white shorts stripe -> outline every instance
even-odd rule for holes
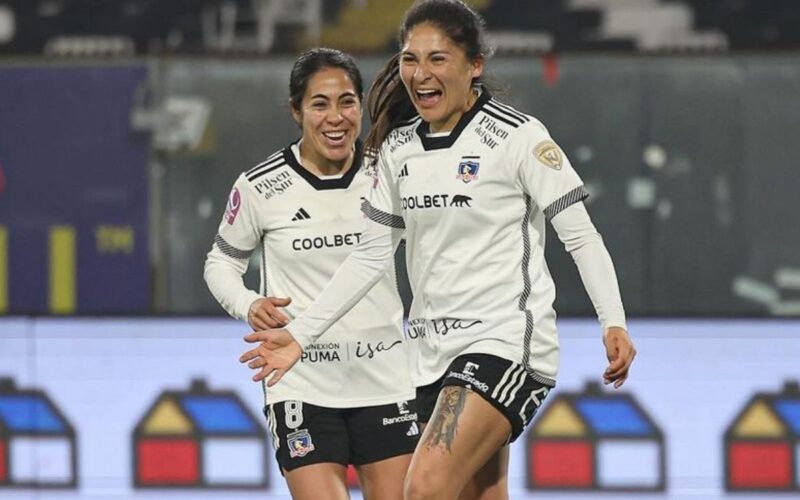
[[[514,364],[511,364],[507,369],[503,375],[500,381],[496,386],[491,396],[493,399],[497,399],[499,392],[507,380],[514,368]]]
[[[270,431],[273,439],[274,449],[278,450],[280,443],[279,437],[277,431],[276,415],[275,414],[274,405],[269,405],[269,416],[268,418]]]
[[[515,369],[513,374],[511,378],[502,391],[498,402],[503,405],[505,401],[510,389],[517,384],[519,378],[524,374],[524,370],[521,365],[515,365]]]
[[[526,380],[526,375],[523,369],[523,372],[519,378],[519,382],[515,385],[513,389],[509,395],[508,399],[505,403],[505,407],[509,407],[514,400],[515,397],[520,388],[522,387]]]

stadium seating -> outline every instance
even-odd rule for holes
[[[397,25],[412,0],[387,1],[383,0],[0,0],[0,54],[96,56],[173,53],[290,52],[320,43],[360,53],[381,52],[394,48]],[[800,0],[466,0],[486,18],[492,40],[499,52],[631,51],[664,52],[787,49],[800,49]]]

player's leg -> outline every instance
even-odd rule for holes
[[[508,458],[508,446],[504,446],[501,450],[491,457],[486,464],[477,471],[467,483],[459,496],[459,500],[504,500],[508,499],[507,486]],[[431,418],[444,377],[431,384],[417,388],[417,405],[420,422],[420,429],[424,430],[427,423]]]
[[[358,474],[365,500],[403,500],[403,485],[410,461],[420,435],[415,402],[411,400],[385,405],[348,410],[347,419],[351,458]]]
[[[403,500],[403,486],[412,455],[411,453],[402,455],[371,463],[361,465],[356,467],[365,500]]]
[[[346,480],[346,468],[349,461],[347,432],[343,410],[320,407],[297,401],[288,401],[269,405],[265,411],[276,451],[276,459],[285,478],[293,499],[298,500],[347,500],[349,496]]]
[[[445,386],[440,392],[440,396],[432,416],[425,429],[412,459],[405,485],[405,500],[440,499],[456,499],[468,481],[506,442],[511,431],[511,426],[497,410],[470,389],[458,386]]]
[[[293,500],[348,500],[349,496],[346,480],[346,466],[340,464],[327,462],[329,463],[319,463],[300,467],[291,471],[283,471]]]
[[[469,480],[459,496],[459,500],[506,500],[509,498],[508,491],[508,478],[509,446],[504,446],[496,453]]]
[[[428,423],[412,460],[406,483],[407,499],[430,498],[457,498],[472,479],[490,487],[487,491],[473,490],[464,493],[495,494],[502,498],[507,498],[507,462],[500,453],[505,444],[519,436],[550,389],[534,380],[521,365],[490,355],[473,354],[458,357],[451,365],[446,373],[433,415]]]

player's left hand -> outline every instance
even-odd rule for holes
[[[603,375],[604,383],[607,385],[613,382],[615,388],[619,388],[624,384],[628,377],[630,367],[636,355],[636,349],[626,330],[620,327],[610,327],[604,332],[603,339],[609,364]]]
[[[260,381],[272,375],[266,386],[271,387],[278,383],[285,373],[292,368],[302,355],[302,349],[287,330],[281,329],[271,329],[254,332],[243,338],[249,343],[261,343],[259,346],[244,353],[239,359],[240,363],[248,363],[248,367],[259,371],[253,377],[253,381]]]

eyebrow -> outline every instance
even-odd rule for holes
[[[435,50],[427,54],[428,58],[429,57],[437,55],[448,55],[451,53],[447,50]],[[411,55],[415,57],[417,56],[415,53],[407,50],[401,51],[401,55]]]
[[[355,92],[350,91],[346,91],[337,98],[340,99],[346,97],[356,97],[356,96]],[[322,94],[314,94],[316,95],[312,95],[309,99],[322,99],[329,100],[329,96]]]

